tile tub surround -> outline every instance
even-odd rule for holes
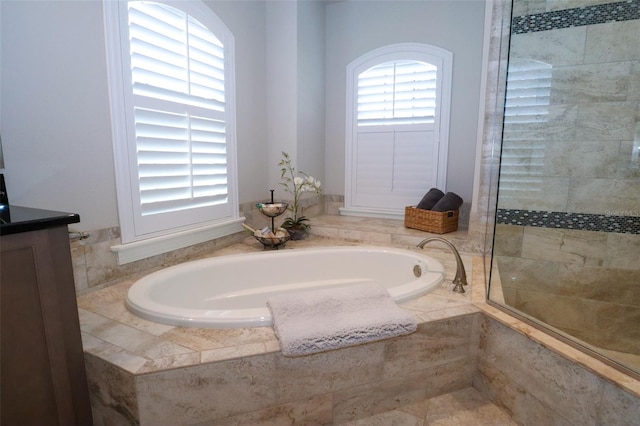
[[[78,297],[92,401],[96,424],[192,424],[205,421],[209,424],[245,424],[252,419],[268,422],[286,413],[302,422],[324,424],[346,422],[469,387],[472,381],[478,344],[480,317],[476,308],[470,304],[471,293],[457,294],[450,290],[449,276],[441,288],[419,299],[405,303],[402,307],[412,313],[420,323],[418,331],[412,335],[298,358],[288,358],[281,355],[276,337],[270,327],[246,329],[206,329],[175,327],[149,322],[134,316],[124,308],[123,299],[133,279]],[[229,253],[247,250],[248,246],[241,244],[220,250]],[[312,239],[302,245],[327,244],[327,239]],[[434,257],[453,257],[448,253],[433,250]],[[445,261],[447,271],[455,271],[455,266]],[[471,256],[463,256],[464,261],[471,267]],[[333,244],[346,244],[343,240]]]
[[[474,276],[472,301],[483,313],[482,328],[477,363],[478,369],[474,376],[473,387],[509,412],[515,421],[524,425],[633,425],[640,417],[640,381],[629,376],[509,314],[503,310],[487,304],[485,296],[482,272],[488,266],[484,259],[474,256],[473,263]]]
[[[270,328],[231,330],[186,329],[147,322],[132,315],[123,307],[122,300],[133,280],[79,297],[85,349],[95,416],[104,424],[137,424],[153,412],[150,395],[140,399],[138,389],[153,390],[147,381],[162,380],[164,372],[188,372],[193,367],[201,369],[224,367],[256,369],[259,361],[274,368],[295,368],[294,364],[279,364],[284,358],[279,355],[277,341]],[[470,292],[464,294],[465,302],[450,302],[448,288],[444,296],[433,305],[434,310],[417,314],[422,318],[434,321],[439,325],[432,330],[423,324],[421,330],[435,332],[451,344],[457,340],[452,332],[480,310],[486,318],[506,327],[497,329],[506,336],[519,335],[526,337],[507,340],[506,356],[519,348],[510,346],[514,341],[526,348],[564,360],[557,368],[586,370],[596,378],[597,387],[607,391],[606,400],[598,401],[598,407],[614,407],[609,413],[616,412],[615,403],[622,407],[621,415],[627,415],[633,404],[640,405],[640,382],[486,303],[484,293],[484,260],[479,256],[463,255],[472,284],[472,307],[467,303]],[[233,415],[213,424],[242,424],[275,421],[289,417],[314,416],[318,419],[340,419],[364,417],[417,401],[441,386],[447,375],[465,374],[458,367],[453,374],[443,363],[425,368],[423,374],[433,374],[423,382],[436,387],[415,389],[414,372],[401,381],[383,380],[378,385],[348,382],[350,393],[345,390],[332,390],[246,413]],[[517,420],[525,419],[523,400],[515,397],[526,395],[526,382],[504,370],[497,376],[489,377],[478,369],[472,372],[474,386],[510,412]],[[364,356],[363,360],[339,367],[338,360],[330,362],[340,368],[368,368],[370,362],[382,362],[383,370],[389,341],[373,343],[367,348],[348,348],[350,356]],[[438,340],[412,340],[405,342],[411,349],[406,361],[415,367],[420,368],[434,361],[419,348],[431,347]],[[433,248],[428,252],[443,262],[447,271],[453,273],[455,264],[450,253]],[[561,412],[561,408],[536,393],[532,398],[541,410]],[[237,392],[250,392],[241,386],[254,379],[247,375],[238,384],[222,374],[219,381],[226,386],[238,385]],[[342,373],[329,369],[321,376],[323,381],[338,380]],[[270,389],[267,397],[281,402],[286,395]],[[298,243],[303,246],[330,242],[312,238]],[[304,396],[309,394],[309,375],[300,385]],[[189,386],[205,386],[195,376],[189,375]],[[220,254],[231,254],[248,247],[220,249]],[[498,392],[510,382],[520,383],[507,389],[520,394]],[[473,319],[471,327],[477,330],[487,319]],[[501,344],[498,339],[488,340],[485,335],[483,345]],[[469,341],[476,345],[483,334],[479,333]],[[476,359],[466,358],[463,365],[475,365]],[[343,240],[332,240],[331,244],[354,244]],[[398,360],[386,359],[388,369]],[[335,398],[347,398],[348,402],[337,404]],[[250,399],[249,394],[236,394],[238,398]],[[456,346],[447,346],[449,354]],[[469,356],[475,352],[469,346]]]

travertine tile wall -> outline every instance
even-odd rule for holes
[[[499,266],[503,294],[506,303],[524,313],[595,346],[626,353],[640,354],[640,294],[638,287],[640,280],[640,265],[637,260],[640,249],[640,235],[573,230],[553,229],[497,224],[494,258]]]
[[[518,423],[525,425],[573,425],[577,426],[604,425],[634,425],[640,418],[640,405],[637,397],[608,382],[585,368],[571,362],[525,336],[489,317],[483,317],[478,364],[478,371],[474,379],[474,387],[505,408]]]
[[[266,424],[337,424],[396,408],[400,406],[471,386],[476,364],[481,317],[479,312],[420,325],[416,333],[398,338],[296,358],[287,358],[276,352],[136,375],[124,371],[90,354],[86,356],[96,426],[115,424],[167,425],[188,424],[228,425]]]
[[[548,20],[559,29],[539,30],[535,20],[525,26],[522,33],[511,35],[510,61],[535,61],[550,68],[550,78],[546,75],[537,82],[550,90],[536,99],[537,111],[524,122],[515,117],[505,121],[499,207],[505,209],[602,214],[626,216],[640,216],[638,201],[640,197],[640,159],[636,152],[640,147],[640,2],[634,0],[621,2],[582,0],[560,1],[515,0],[514,16],[554,13],[560,10],[587,6],[603,8],[593,11],[593,15],[609,13],[608,19],[619,21],[585,25],[589,9],[580,9],[572,16]],[[562,27],[561,23],[575,18],[571,27]],[[615,4],[606,10],[603,3]],[[627,8],[620,13],[617,8]]]

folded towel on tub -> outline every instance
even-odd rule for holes
[[[385,288],[365,284],[338,288],[303,291],[275,296],[266,301],[272,315],[274,331],[279,340],[283,356],[300,356],[384,339],[412,333],[417,329],[417,321],[393,301]]]

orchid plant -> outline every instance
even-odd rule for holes
[[[282,152],[282,158],[278,164],[281,168],[281,184],[286,192],[290,193],[293,197],[293,203],[288,206],[292,216],[285,219],[281,227],[289,230],[294,229],[300,229],[306,232],[309,228],[308,219],[301,215],[299,217],[300,205],[300,198],[304,192],[311,192],[322,195],[321,182],[313,177],[301,171],[297,171],[292,164],[292,161],[287,152]]]

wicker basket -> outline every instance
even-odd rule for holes
[[[404,226],[408,228],[416,229],[438,234],[443,234],[456,231],[458,227],[459,210],[452,211],[438,212],[427,210],[417,208],[413,206],[406,206],[405,211]]]

